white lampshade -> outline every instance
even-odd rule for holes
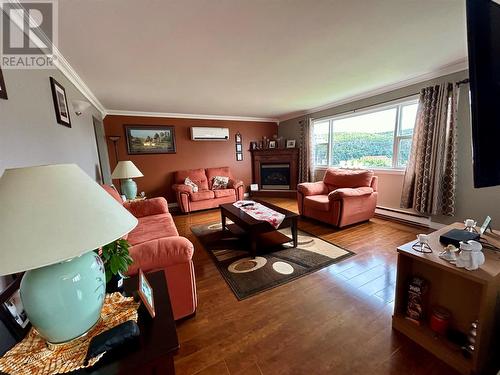
[[[132,161],[119,161],[114,170],[111,177],[114,179],[126,179],[130,178],[143,177],[143,175],[139,169],[134,165]]]
[[[49,265],[76,257],[114,241],[132,230],[137,224],[138,220],[75,164],[63,164],[11,169],[6,170],[0,180],[0,275],[5,275]]]

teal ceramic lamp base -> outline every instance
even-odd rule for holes
[[[133,180],[129,178],[130,179],[125,179],[121,180],[121,188],[122,194],[124,194],[128,200],[131,200],[136,198],[137,194],[137,184]]]
[[[46,341],[53,344],[63,343],[82,336],[98,322],[105,297],[105,273],[103,264],[99,256],[92,251],[78,257],[56,264],[32,270],[26,272],[21,283],[20,294],[25,311],[31,323]]]

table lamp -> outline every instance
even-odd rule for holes
[[[143,177],[143,175],[139,169],[134,165],[132,161],[119,161],[114,170],[111,176],[114,179],[121,179],[121,192],[130,200],[136,198],[137,194],[137,186],[135,182],[131,178]]]
[[[105,294],[105,276],[103,262],[93,250],[112,242],[132,230],[137,224],[137,219],[76,165],[66,164],[9,169],[0,178],[0,276],[26,271],[21,282],[20,295],[27,316],[36,330],[48,343],[55,344],[63,343],[84,335],[99,321]]]

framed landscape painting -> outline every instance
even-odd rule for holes
[[[125,127],[128,154],[146,154],[169,153],[176,153],[175,138],[174,126],[150,126],[130,125]]]

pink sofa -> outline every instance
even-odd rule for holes
[[[374,215],[377,201],[377,178],[372,171],[366,170],[354,170],[330,168],[326,172],[323,181],[311,183],[303,183],[299,184],[297,190],[299,213],[304,216],[312,218],[338,227],[342,227],[371,219]]]
[[[177,201],[180,208],[183,213],[217,207],[221,204],[234,202],[238,200],[242,200],[244,195],[244,186],[242,181],[233,179],[232,173],[228,167],[221,167],[219,168],[195,169],[178,171],[174,173],[174,184],[172,187],[176,194]],[[229,183],[226,189],[211,190],[214,176],[220,176],[229,177]],[[190,186],[183,184],[188,176],[199,188],[198,192],[194,192]]]
[[[134,261],[129,268],[128,275],[136,275],[141,268],[145,272],[163,270],[167,281],[173,313],[176,320],[192,315],[196,312],[197,301],[194,269],[192,259],[194,248],[192,243],[184,237],[179,236],[172,217],[168,209],[167,201],[163,198],[154,198],[141,201],[127,202],[123,203],[119,194],[114,187],[107,185],[102,185],[104,189],[134,215],[139,221],[138,225],[128,234],[127,239],[132,246],[129,248],[130,254]]]

